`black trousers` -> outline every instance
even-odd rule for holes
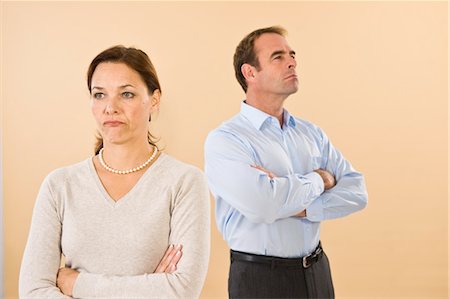
[[[288,264],[278,265],[263,263],[243,261],[231,258],[228,286],[229,298],[330,298],[334,298],[334,291],[328,259],[325,253],[322,253],[319,259],[307,269],[300,263],[294,265]]]

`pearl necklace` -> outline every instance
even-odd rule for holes
[[[119,170],[112,168],[106,164],[103,158],[103,147],[99,152],[99,160],[101,165],[108,171],[117,174],[127,174],[131,173],[136,172],[146,167],[155,157],[158,151],[157,147],[154,147],[153,153],[152,154],[148,160],[142,164],[134,168],[126,170]]]

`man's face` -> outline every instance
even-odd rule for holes
[[[255,79],[252,83],[252,88],[258,89],[258,93],[262,94],[280,96],[286,97],[294,93],[298,90],[298,79],[295,68],[297,64],[295,58],[295,53],[290,47],[284,37],[278,34],[272,33],[265,33],[255,40],[255,52],[259,62],[260,68],[255,73]]]

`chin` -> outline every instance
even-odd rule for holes
[[[289,95],[293,94],[297,92],[299,88],[298,84],[293,84],[291,85],[285,86],[284,91],[285,94]]]
[[[287,93],[290,95],[293,94],[297,92],[299,88],[297,87],[295,88],[290,89]]]
[[[106,140],[109,144],[113,144],[117,145],[125,143],[125,142],[124,138],[120,138],[115,136],[113,137],[109,136],[111,137],[107,137],[103,139]]]

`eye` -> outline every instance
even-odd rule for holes
[[[281,59],[281,56],[279,55],[277,56],[275,56],[274,59],[275,60]]]
[[[104,93],[98,92],[94,93],[92,96],[96,99],[100,99],[104,98],[105,94],[104,96]]]
[[[123,92],[122,95],[124,98],[133,98],[134,96],[135,95],[131,92]]]

